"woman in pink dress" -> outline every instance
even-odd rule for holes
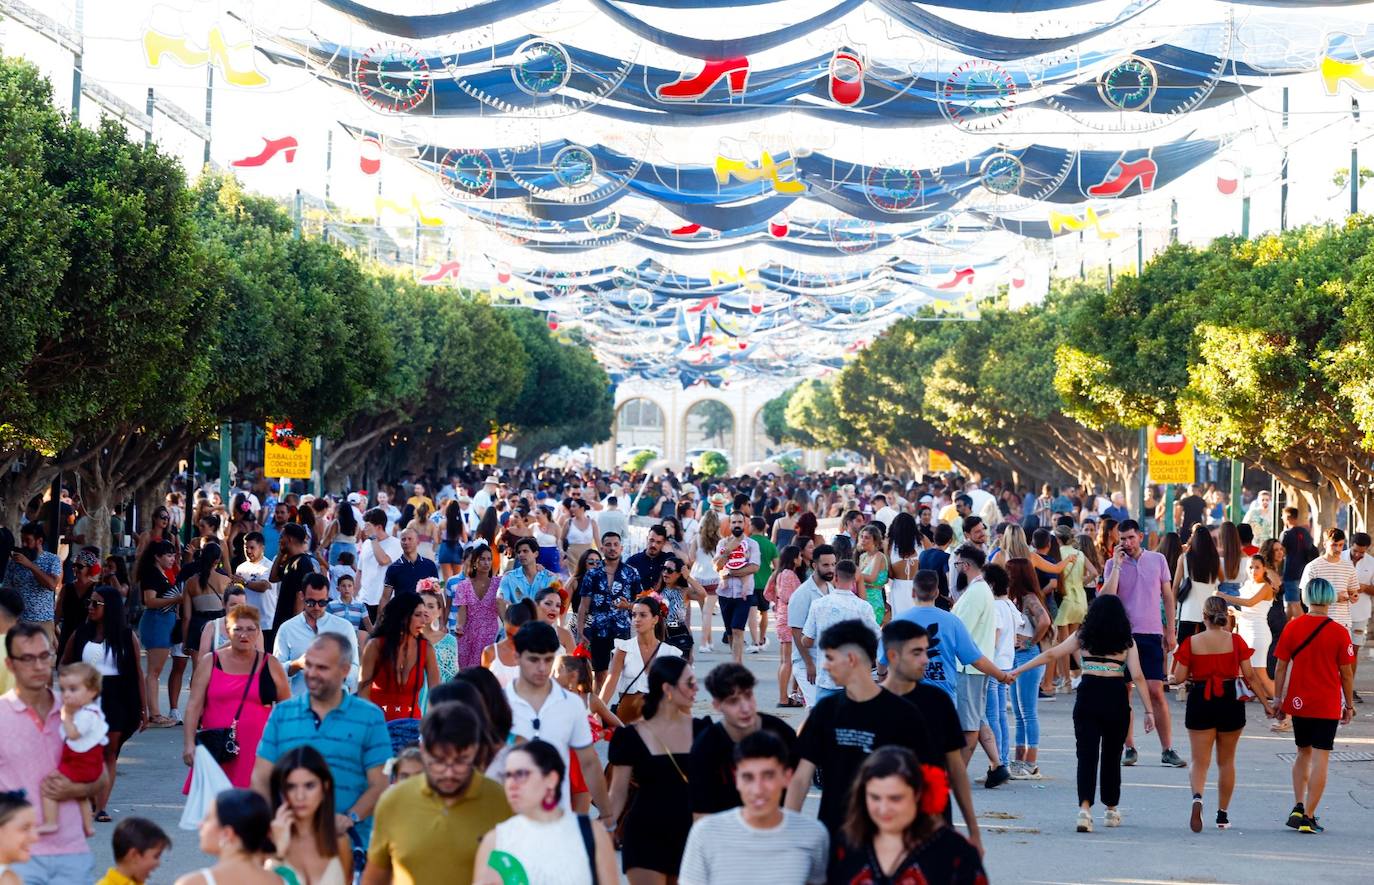
[[[796,545],[787,545],[780,551],[778,562],[778,569],[770,581],[770,589],[764,594],[773,607],[776,630],[780,646],[778,675],[779,697],[778,705],[782,707],[802,707],[802,703],[794,698],[789,690],[792,679],[791,653],[792,641],[788,617],[788,604],[793,594],[805,578],[807,569],[802,557],[802,549]]]
[[[454,613],[455,631],[458,638],[458,664],[460,669],[481,665],[482,651],[497,640],[500,629],[500,617],[498,608],[499,582],[492,574],[493,558],[490,548],[481,540],[469,547],[465,555],[464,566],[458,576],[450,579],[448,588],[452,599],[451,609]]]
[[[210,729],[234,727],[238,754],[221,766],[234,787],[249,789],[257,748],[273,704],[291,696],[289,683],[283,667],[277,659],[258,650],[257,646],[260,624],[258,609],[247,605],[238,605],[228,611],[224,618],[231,644],[222,650],[207,652],[196,667],[190,691],[190,701],[184,721],[184,762],[190,767],[194,761],[197,728]],[[188,793],[191,779],[189,772],[182,793]]]

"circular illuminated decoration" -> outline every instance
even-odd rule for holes
[[[633,288],[627,294],[627,302],[632,311],[641,313],[647,310],[652,306],[653,298],[652,294],[646,289],[642,288]]]
[[[557,42],[536,38],[525,42],[516,50],[510,71],[512,79],[517,87],[528,95],[536,97],[546,97],[558,92],[567,84],[572,72],[572,61],[567,51]]]
[[[355,88],[363,100],[375,108],[388,113],[405,113],[416,107],[429,96],[432,86],[430,66],[423,55],[407,44],[387,42],[371,47],[362,54],[353,65],[352,75]]]
[[[619,213],[613,210],[602,215],[587,217],[583,222],[587,231],[596,234],[601,234],[614,232],[620,227],[621,217]]]
[[[830,223],[829,228],[830,242],[844,254],[859,254],[868,251],[876,245],[877,239],[876,225],[871,221],[859,219],[840,219]]]
[[[867,294],[852,296],[849,307],[850,313],[856,316],[864,316],[872,312],[875,307],[874,299]]]
[[[864,193],[870,204],[881,211],[897,213],[907,211],[922,204],[923,190],[923,181],[921,173],[917,170],[880,166],[871,167],[864,178],[863,187]]]
[[[1100,74],[1097,82],[1099,94],[1103,102],[1112,108],[1126,112],[1139,111],[1149,106],[1157,91],[1159,83],[1158,73],[1150,61],[1133,56]]]
[[[980,182],[985,189],[997,195],[1005,195],[1017,193],[1025,179],[1025,170],[1020,158],[1008,152],[1000,151],[988,156],[981,164],[979,174]]]
[[[793,317],[804,326],[808,327],[825,322],[832,317],[832,310],[819,299],[810,297],[800,297],[793,305],[791,311]]]
[[[463,199],[474,199],[484,197],[494,184],[494,169],[491,161],[485,152],[475,149],[449,149],[439,163],[439,184],[446,194]]]
[[[558,150],[551,163],[555,179],[565,188],[578,188],[587,186],[595,177],[597,169],[595,158],[588,149],[579,145],[571,145]]]
[[[986,131],[999,125],[1011,114],[1018,89],[1016,82],[1007,70],[992,62],[974,59],[964,62],[954,69],[938,90],[942,112],[956,127],[969,132]]]

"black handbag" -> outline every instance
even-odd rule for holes
[[[240,749],[237,739],[236,727],[248,694],[254,684],[258,669],[259,653],[255,651],[254,662],[241,699],[230,726],[226,727],[208,729],[198,728],[195,735],[196,744],[204,746],[213,758],[222,765],[231,761],[238,757]],[[214,665],[218,666],[218,656],[216,652]]]

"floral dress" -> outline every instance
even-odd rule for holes
[[[459,669],[480,666],[483,649],[496,640],[500,625],[497,603],[499,595],[499,583],[494,575],[490,580],[486,593],[479,599],[470,580],[465,576],[456,576],[449,579],[447,587],[454,611],[459,606],[466,606],[466,622],[463,636],[457,639],[457,665]]]

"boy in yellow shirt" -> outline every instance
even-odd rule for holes
[[[163,830],[150,820],[138,817],[130,817],[120,821],[113,831],[112,844],[115,863],[95,885],[142,885],[161,864],[163,852],[171,847],[171,840]]]

